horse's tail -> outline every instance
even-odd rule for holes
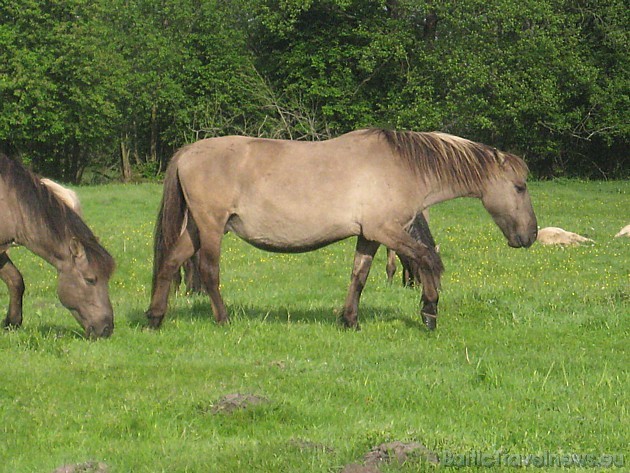
[[[169,164],[166,171],[163,186],[163,195],[155,226],[154,237],[154,256],[152,286],[152,296],[156,288],[158,274],[162,267],[166,256],[174,246],[182,232],[187,216],[187,205],[179,177],[177,165],[182,152],[181,150],[174,155]]]

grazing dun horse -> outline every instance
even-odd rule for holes
[[[485,145],[443,133],[399,132],[375,129],[355,131],[324,142],[304,142],[233,136],[205,139],[183,148],[174,155],[166,171],[162,200],[156,224],[154,244],[154,262],[151,303],[146,314],[151,327],[159,327],[166,313],[171,282],[175,273],[186,259],[199,252],[201,277],[209,295],[214,316],[219,323],[228,321],[228,314],[219,290],[219,262],[223,233],[232,232],[259,249],[278,252],[307,252],[352,236],[358,237],[351,280],[343,311],[343,320],[348,327],[356,327],[359,302],[375,252],[381,244],[416,263],[423,288],[421,314],[426,325],[432,330],[436,325],[439,274],[442,270],[438,254],[428,246],[415,240],[405,230],[419,212],[438,202],[464,196],[479,198],[513,247],[528,247],[536,241],[537,223],[526,186],[527,167],[520,158]]]
[[[69,309],[84,329],[87,337],[106,337],[112,334],[114,326],[112,305],[109,298],[108,281],[115,267],[113,258],[99,243],[91,231],[76,212],[69,207],[48,186],[18,163],[0,154],[0,200],[3,204],[0,210],[2,217],[0,224],[0,277],[8,287],[10,299],[8,312],[3,324],[6,327],[19,327],[22,323],[22,303],[25,285],[22,276],[7,254],[9,247],[16,245],[24,246],[56,268],[58,273],[58,296],[62,304]]]

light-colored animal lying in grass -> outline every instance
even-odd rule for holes
[[[582,243],[593,242],[593,240],[582,236],[572,232],[570,232],[558,227],[545,227],[538,231],[537,241],[544,245],[577,245]]]
[[[40,180],[42,184],[49,188],[59,199],[73,210],[80,216],[82,216],[82,210],[81,206],[80,201],[77,194],[73,191],[50,179],[46,178],[41,178]]]
[[[627,225],[621,229],[615,236],[616,237],[630,237],[630,225]]]

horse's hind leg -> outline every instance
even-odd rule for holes
[[[184,278],[186,289],[187,292],[191,294],[200,294],[204,292],[199,269],[199,253],[195,253],[192,257],[185,262],[183,266]]]
[[[23,296],[25,288],[23,278],[6,253],[0,254],[0,278],[4,281],[8,288],[10,300],[7,315],[3,322],[3,327],[19,327],[22,323],[22,308]]]
[[[201,279],[211,300],[212,311],[218,324],[228,322],[228,313],[219,290],[220,278],[220,267],[219,269],[221,240],[223,235],[222,231],[206,232],[201,234],[199,257],[199,271]]]
[[[178,292],[182,284],[182,279],[184,282],[185,292],[189,294],[199,294],[203,292],[202,284],[199,273],[199,257],[197,252],[191,258],[187,259],[179,270],[175,272],[172,284],[176,294]]]
[[[358,328],[358,307],[361,294],[366,282],[374,256],[379,246],[378,242],[367,240],[364,236],[358,236],[350,287],[348,291],[343,313],[343,319],[346,326]]]
[[[189,231],[184,231],[180,236],[175,244],[169,251],[158,270],[149,308],[146,314],[151,328],[158,328],[161,324],[167,309],[168,300],[170,289],[175,273],[179,271],[182,264],[195,253],[195,246]]]

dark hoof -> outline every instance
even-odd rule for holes
[[[360,332],[361,331],[361,327],[359,323],[355,323],[355,324],[351,326],[347,326],[348,329],[353,330],[356,332]]]
[[[351,321],[346,320],[348,319],[342,318],[341,317],[340,321],[345,329],[357,331],[357,332],[362,330],[361,329],[360,325],[357,320]]]
[[[422,315],[423,321],[426,327],[430,330],[435,330],[437,325],[437,316],[435,315],[424,312],[422,312]]]
[[[12,330],[20,328],[22,324],[22,322],[20,321],[16,323],[11,321],[7,318],[5,318],[2,323],[2,328],[6,329],[7,330]]]
[[[149,312],[145,314],[148,320],[148,327],[151,329],[159,329],[161,325],[164,318],[164,316],[154,316]]]

